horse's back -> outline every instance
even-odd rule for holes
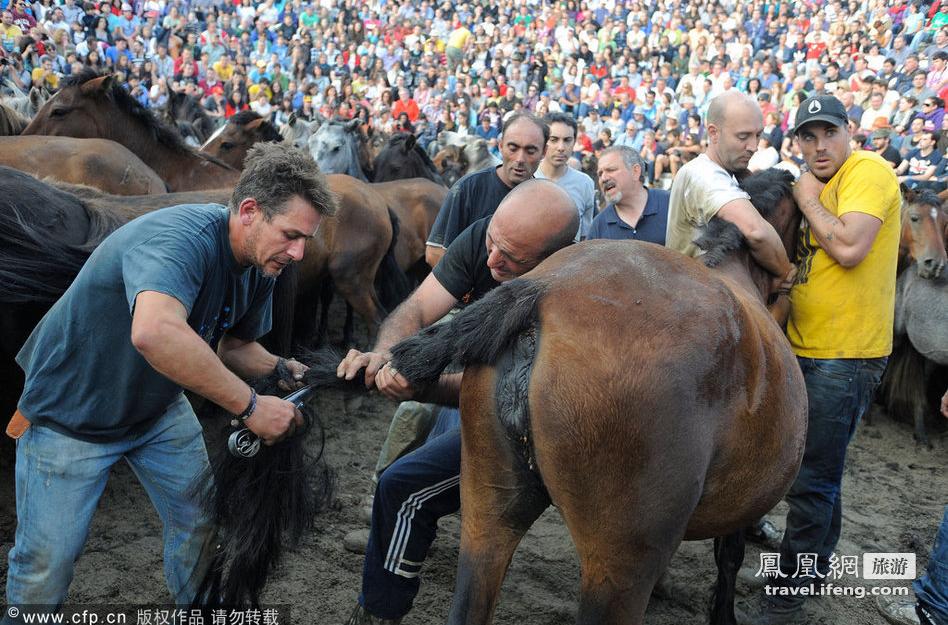
[[[551,257],[526,278],[545,282],[545,292],[538,308],[538,338],[529,391],[530,413],[539,469],[552,494],[611,488],[609,495],[635,507],[650,499],[652,489],[679,494],[677,501],[667,503],[666,512],[689,516],[688,538],[718,536],[742,522],[730,513],[740,509],[745,517],[766,512],[779,498],[798,466],[805,427],[805,395],[799,368],[782,332],[761,304],[739,292],[699,262],[661,246],[637,242],[593,241],[568,248]],[[722,498],[719,491],[744,483],[751,484]],[[582,469],[561,470],[572,462]]]
[[[110,193],[121,195],[140,195],[162,193],[167,191],[164,181],[137,156],[121,144],[105,139],[83,139],[67,137],[36,135],[23,135],[14,137],[0,137],[0,164],[15,168],[42,177],[49,177],[66,182],[94,186]]]

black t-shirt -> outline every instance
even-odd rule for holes
[[[511,190],[498,176],[494,166],[464,176],[452,187],[443,204],[429,234],[428,243],[447,248],[469,226],[479,219],[493,215],[500,203]]]
[[[903,160],[900,153],[898,149],[897,149],[890,144],[880,155],[887,161],[891,163],[896,167],[900,165]]]
[[[476,221],[457,236],[447,249],[443,257],[433,269],[434,276],[449,293],[464,304],[475,301],[500,284],[492,276],[487,264],[486,233],[491,217],[486,217]]]

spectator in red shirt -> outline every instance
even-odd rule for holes
[[[392,110],[393,117],[397,117],[403,112],[407,114],[410,121],[415,122],[418,118],[420,114],[420,109],[416,101],[411,98],[407,89],[403,88],[399,90],[399,98],[395,103]]]

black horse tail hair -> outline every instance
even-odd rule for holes
[[[518,278],[502,285],[459,313],[450,321],[429,327],[417,335],[399,343],[392,349],[393,359],[398,371],[416,387],[431,385],[450,364],[455,363],[464,366],[478,364],[493,364],[513,343],[518,335],[532,327],[536,321],[539,304],[548,287],[545,282],[523,278]]]
[[[736,625],[736,620],[734,612],[734,604],[737,574],[743,562],[745,554],[745,537],[743,527],[734,533],[714,539],[714,555],[718,573],[709,608],[710,614],[709,625]]]
[[[389,217],[392,227],[392,239],[376,273],[374,284],[381,304],[387,313],[393,311],[401,302],[405,300],[412,290],[411,282],[405,273],[398,265],[395,255],[395,250],[400,232],[400,221],[392,209],[388,208]]]
[[[210,608],[259,605],[259,598],[269,576],[281,560],[286,549],[296,544],[315,527],[316,518],[332,501],[335,478],[324,459],[325,431],[310,401],[303,410],[305,426],[293,435],[272,446],[261,446],[259,452],[251,458],[239,458],[228,453],[226,439],[211,456],[210,475],[195,485],[207,514],[218,529],[217,548],[194,600],[195,608]],[[316,390],[337,389],[366,393],[362,376],[348,382],[335,376],[341,357],[331,349],[300,353],[299,360],[311,366],[302,381]],[[274,374],[254,385],[260,394],[284,395],[277,387],[278,380],[289,378],[289,372],[282,365]]]
[[[0,213],[0,301],[7,303],[37,303],[52,304],[67,290],[90,255],[91,247],[64,243],[30,224],[17,206],[10,203]]]
[[[271,353],[283,356],[289,356],[292,349],[293,334],[295,319],[296,303],[296,296],[299,278],[299,267],[294,263],[285,268],[277,278],[272,297],[272,323],[270,332],[262,342]]]

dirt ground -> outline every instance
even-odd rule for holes
[[[319,398],[318,408],[328,431],[327,456],[338,474],[338,506],[320,518],[319,528],[278,568],[265,593],[264,602],[292,605],[293,623],[343,624],[353,606],[359,589],[362,557],[344,551],[341,538],[350,530],[361,527],[358,500],[369,491],[369,476],[395,404],[371,395],[357,412],[347,413],[341,396],[329,393]],[[944,476],[948,439],[936,439],[932,450],[915,447],[910,428],[891,422],[877,407],[871,424],[862,424],[851,446],[844,482],[844,536],[836,553],[855,556],[867,552],[916,552],[921,573],[948,496],[948,481]],[[84,554],[78,563],[68,602],[87,604],[125,603],[164,604],[169,602],[162,575],[160,524],[141,487],[125,464],[116,467],[97,512]],[[557,512],[551,509],[536,523],[517,551],[497,610],[495,623],[530,625],[574,622],[580,573],[571,541]],[[704,610],[713,574],[710,542],[684,543],[672,563],[669,574],[673,591],[671,598],[653,598],[646,621],[654,625],[705,623]],[[423,571],[422,591],[404,625],[443,623],[449,610],[456,564],[459,518],[455,515],[442,521],[441,531]],[[811,601],[811,623],[834,625],[884,623],[873,607],[873,598],[835,597]],[[5,584],[7,559],[15,528],[13,472],[8,453],[0,455],[0,582]],[[758,567],[760,548],[751,546],[744,567]],[[786,507],[782,503],[769,517],[782,527]],[[746,597],[749,588],[739,581],[738,591]]]

